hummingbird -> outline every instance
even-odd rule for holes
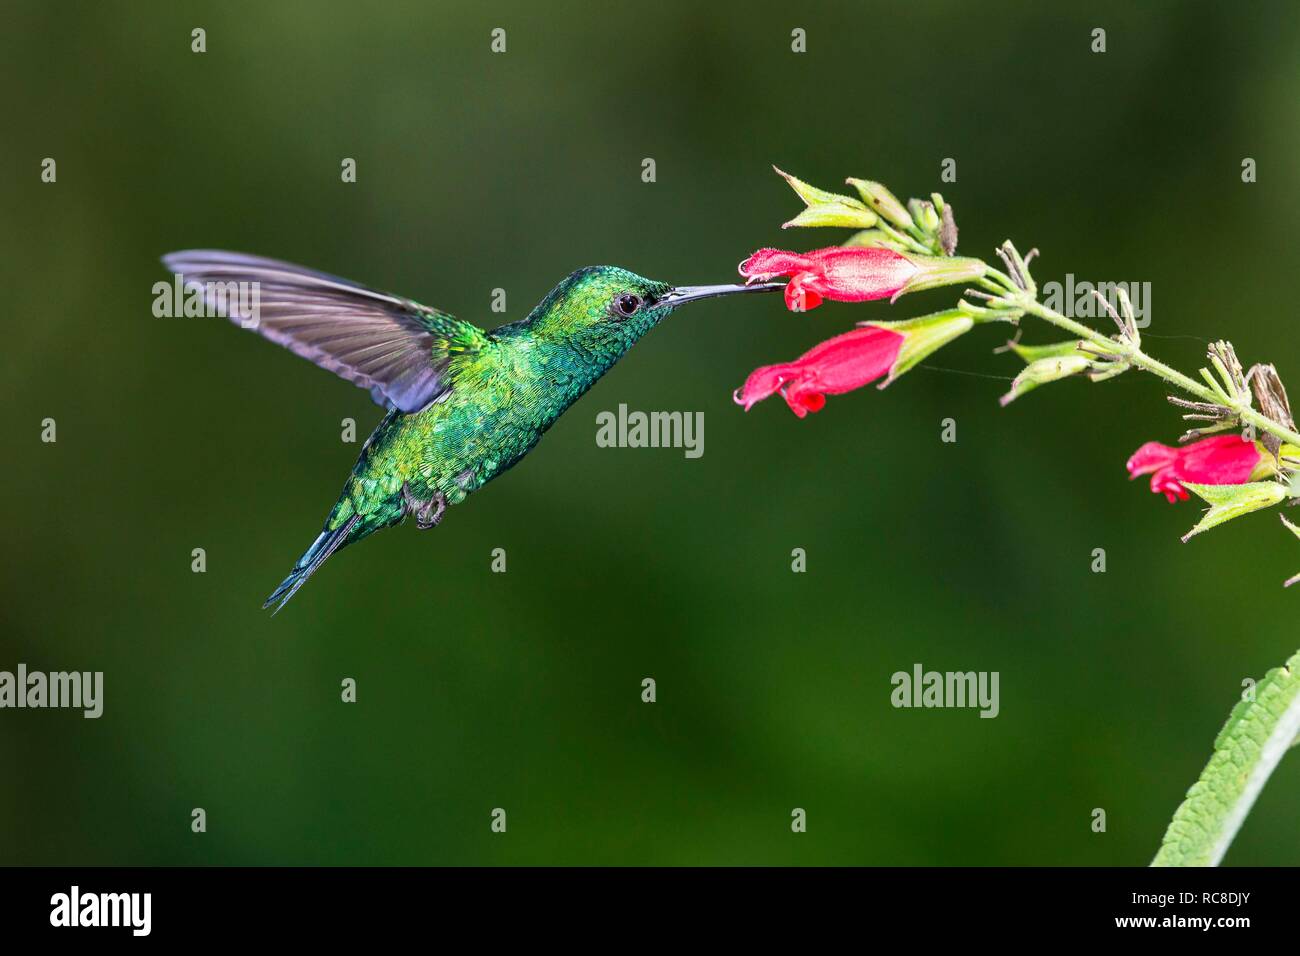
[[[386,412],[366,442],[320,533],[262,605],[277,613],[328,558],[344,547],[413,516],[418,530],[436,528],[448,509],[525,458],[549,427],[646,334],[681,305],[709,298],[782,289],[784,282],[733,285],[673,286],[607,264],[579,269],[562,280],[523,318],[488,331],[445,312],[329,274],[274,259],[220,250],[189,250],[166,254],[161,261],[190,290],[201,289],[206,307],[367,391]],[[255,309],[230,294],[231,289],[256,288]]]

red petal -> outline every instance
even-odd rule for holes
[[[846,302],[856,302],[890,298],[903,289],[908,281],[919,270],[910,260],[892,250],[881,248],[840,248],[836,247],[817,251],[807,254],[820,278],[819,291],[829,299]]]
[[[1178,500],[1188,500],[1189,494],[1176,479],[1169,468],[1162,468],[1153,473],[1150,483],[1152,492],[1158,494],[1164,494],[1171,504]]]
[[[740,273],[753,282],[780,276],[802,277],[805,291],[815,282],[819,296],[839,301],[860,302],[892,297],[903,289],[919,269],[911,260],[892,250],[881,248],[852,248],[830,247],[802,254],[783,250],[768,248],[758,250],[740,265]],[[806,308],[814,307],[809,300]]]
[[[825,407],[826,399],[823,393],[815,391],[801,391],[797,393],[788,391],[785,396],[789,406],[801,417],[808,412],[817,412]]]
[[[1246,440],[1235,434],[1203,439],[1180,449],[1173,470],[1179,480],[1205,484],[1240,484],[1248,481],[1261,456],[1255,442]]]
[[[797,312],[804,312],[818,307],[823,301],[823,296],[811,286],[817,281],[810,273],[797,273],[787,285],[784,290],[785,303],[790,311]]]
[[[752,372],[740,389],[733,393],[733,398],[736,403],[742,405],[747,412],[755,403],[772,395],[780,388],[783,382],[799,374],[798,368],[788,364],[761,367]]]
[[[896,359],[904,340],[904,334],[876,326],[864,326],[821,343],[802,356],[794,364],[814,373],[823,391],[829,394],[838,394],[861,387],[872,382],[888,373]]]
[[[1255,442],[1246,440],[1237,435],[1211,436],[1177,449],[1155,442],[1144,443],[1128,460],[1127,467],[1131,477],[1151,473],[1151,491],[1165,495],[1171,503],[1177,498],[1186,501],[1189,496],[1182,483],[1189,482],[1200,484],[1239,484],[1248,482],[1262,455]]]
[[[771,248],[765,248],[757,251],[741,263],[739,267],[740,274],[750,280],[760,281],[779,276],[788,276],[810,268],[810,263],[807,257],[797,253]]]
[[[886,375],[894,363],[904,340],[902,333],[875,326],[866,326],[822,342],[792,363],[757,368],[733,397],[747,409],[780,389],[792,410],[801,417],[809,411],[817,411],[824,407],[826,395],[845,393],[870,383]]]
[[[1178,449],[1152,441],[1144,444],[1129,458],[1126,464],[1131,479],[1143,474],[1150,473],[1171,463],[1177,457]]]

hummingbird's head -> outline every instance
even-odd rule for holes
[[[531,333],[539,339],[574,345],[598,358],[616,360],[643,335],[683,304],[702,299],[737,293],[767,291],[783,288],[785,283],[766,283],[746,285],[676,286],[646,278],[615,266],[595,266],[578,270],[567,277],[533,311],[528,320]]]

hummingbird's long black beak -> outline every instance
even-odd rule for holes
[[[675,307],[685,303],[709,298],[744,293],[777,291],[784,288],[785,283],[769,283],[709,285],[676,287],[671,289],[656,301],[655,306],[670,306]]]

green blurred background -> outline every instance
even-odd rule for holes
[[[606,262],[677,283],[729,281],[746,252],[763,244],[823,245],[841,233],[780,233],[799,205],[769,164],[830,188],[850,175],[881,179],[906,196],[941,189],[956,208],[964,253],[987,256],[1003,237],[1043,249],[1037,277],[1152,282],[1151,351],[1191,370],[1209,337],[1230,336],[1245,358],[1300,372],[1295,326],[1299,18],[1293,4],[1094,3],[1077,13],[1018,3],[691,3],[632,4],[8,3],[0,70],[5,84],[0,221],[6,312],[0,668],[104,670],[106,712],[0,711],[0,863],[127,864],[1146,864],[1242,686],[1296,651],[1296,596],[1278,585],[1300,567],[1300,546],[1269,516],[1254,516],[1181,546],[1198,506],[1171,506],[1125,478],[1124,459],[1146,439],[1174,440],[1182,425],[1151,377],[1055,384],[1001,411],[999,379],[921,368],[884,393],[864,389],[799,422],[775,399],[742,414],[730,394],[755,365],[790,358],[860,319],[909,316],[947,304],[950,291],[791,316],[774,297],[695,305],[654,332],[559,423],[531,457],[428,534],[391,530],[335,558],[274,621],[258,606],[317,532],[360,447],[340,442],[340,420],[355,417],[362,439],[381,415],[363,392],[217,319],[155,319],[149,309],[163,251],[209,245],[284,257],[393,290],[488,325],[519,317],[572,268]],[[1227,858],[1229,863],[1300,863],[1300,758],[1282,764]],[[928,669],[1000,671],[1002,714],[891,708],[890,675],[920,662]],[[705,412],[705,454],[595,447],[595,414],[618,407]],[[929,365],[1009,378],[1017,366],[988,327],[934,356]],[[508,290],[508,316],[488,311],[495,287]],[[358,183],[340,183],[341,158],[357,159]],[[1258,160],[1259,183],[1241,183],[1242,157]],[[808,833],[790,833],[791,808],[807,809]],[[358,703],[339,702],[342,678],[358,680]],[[208,833],[190,833],[192,807],[207,810]],[[507,809],[508,834],[490,832],[492,808]],[[957,159],[958,182],[938,182],[943,158]],[[57,158],[57,184],[39,182],[45,156]],[[1107,53],[1089,52],[1093,27],[1107,29]],[[207,30],[207,53],[190,52],[191,28]],[[807,30],[808,53],[790,52],[792,28]],[[57,444],[39,441],[43,418],[57,419]],[[793,547],[807,549],[808,573],[791,573]],[[508,52],[489,52],[494,27],[507,29]],[[508,551],[507,574],[488,570],[496,547]],[[194,547],[207,549],[207,573],[190,572]],[[1089,571],[1096,547],[1107,549],[1107,574]],[[657,680],[658,702],[640,702],[645,676]],[[958,442],[938,440],[946,417],[957,420]],[[641,182],[642,158],[656,159],[657,182]],[[1107,832],[1091,832],[1093,808],[1106,809]]]

